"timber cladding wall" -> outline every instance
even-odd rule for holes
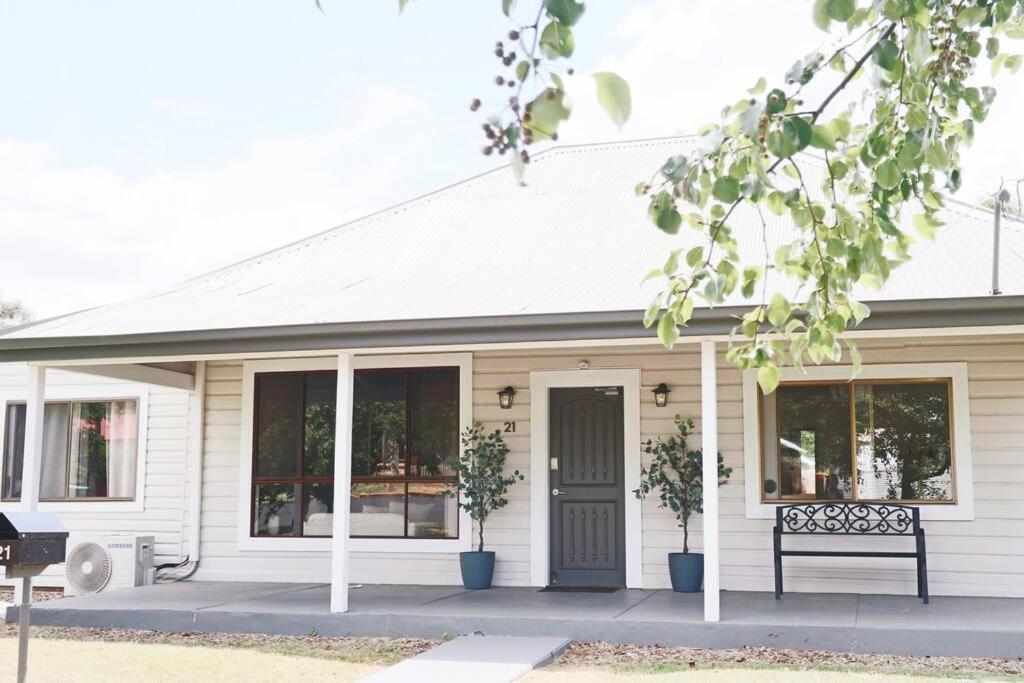
[[[863,341],[858,345],[866,363],[968,362],[975,500],[975,521],[926,521],[932,594],[1024,596],[1024,338],[972,338]],[[695,345],[681,345],[671,352],[655,347],[492,352],[474,353],[474,416],[491,429],[503,428],[505,421],[515,421],[515,432],[505,434],[511,451],[508,466],[530,476],[530,370],[573,370],[583,358],[593,367],[641,368],[641,432],[644,439],[672,433],[674,414],[693,418],[700,429],[699,352]],[[331,562],[328,553],[238,551],[239,457],[242,364],[209,363],[207,383],[203,501],[203,562],[198,579],[328,582]],[[772,590],[771,520],[745,518],[742,387],[740,373],[719,358],[719,444],[727,465],[734,469],[730,482],[721,489],[721,555],[722,588],[730,590]],[[884,559],[794,558],[786,567],[787,591],[914,593],[913,563]],[[487,544],[499,554],[495,582],[505,585],[528,585],[530,573],[529,481],[514,486],[508,507],[494,514],[488,524]],[[452,554],[353,553],[352,581],[371,583],[458,584],[458,559]],[[648,500],[642,505],[643,583],[648,588],[668,586],[665,554],[681,549],[681,533],[673,517]],[[656,408],[651,391],[661,381],[672,387],[667,408]],[[512,410],[499,409],[497,392],[508,384],[518,389]],[[693,520],[691,546],[700,549],[700,517]],[[872,543],[870,539],[823,539],[827,542]],[[699,432],[690,445],[699,449]]]

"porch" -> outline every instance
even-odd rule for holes
[[[331,612],[331,585],[311,583],[260,583],[187,581],[50,601],[33,606],[32,623],[38,625],[112,627],[156,630],[338,636],[441,637],[478,632],[494,635],[562,636],[577,640],[719,648],[758,646],[790,649],[1018,658],[1024,641],[1024,599],[972,597],[936,597],[926,606],[913,596],[793,593],[776,602],[771,593],[728,591],[721,592],[721,622],[705,622],[703,596],[660,590],[624,589],[609,593],[557,593],[525,587],[505,587],[473,592],[454,586],[352,585],[347,613]],[[6,619],[15,619],[16,608],[10,607]]]

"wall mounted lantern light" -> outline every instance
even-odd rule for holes
[[[513,398],[516,393],[515,389],[511,386],[507,386],[498,393],[500,407],[503,409],[510,409],[513,404]]]
[[[655,398],[655,405],[660,408],[667,406],[668,395],[670,391],[669,387],[664,383],[660,383],[653,391]]]

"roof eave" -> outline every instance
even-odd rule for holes
[[[638,339],[655,338],[655,330],[643,327],[641,311],[609,311],[345,323],[326,323],[113,335],[25,338],[0,338],[0,362],[31,361],[52,361],[310,351],[314,350],[592,340]],[[872,314],[856,328],[861,331],[976,327],[1023,324],[1024,320],[1024,296],[989,296],[968,298],[883,301],[871,303]],[[749,305],[697,310],[682,336],[698,337],[728,334]]]

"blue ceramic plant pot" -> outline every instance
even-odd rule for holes
[[[489,589],[492,583],[495,561],[495,553],[491,551],[460,552],[460,567],[465,589]]]
[[[702,553],[668,553],[668,560],[671,583],[673,591],[686,593],[699,592],[702,588],[704,565],[704,558]]]

